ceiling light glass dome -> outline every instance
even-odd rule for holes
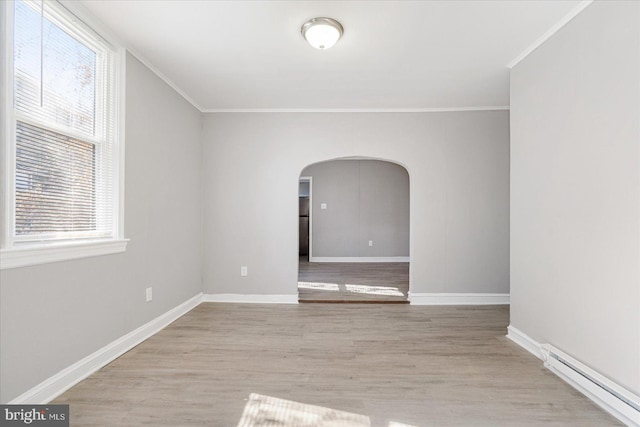
[[[343,33],[343,27],[339,22],[331,18],[321,17],[316,17],[304,23],[301,29],[302,34],[312,47],[322,50],[332,47],[341,37]]]

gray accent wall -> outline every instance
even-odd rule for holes
[[[203,198],[204,244],[203,281],[205,293],[270,294],[296,294],[298,262],[298,201],[299,177],[306,166],[322,161],[354,156],[392,161],[406,167],[410,178],[410,286],[413,293],[509,293],[509,113],[505,111],[479,111],[475,112],[419,113],[212,113],[203,115]],[[240,266],[248,266],[248,276],[240,277]]]
[[[596,1],[514,68],[511,79],[511,324],[540,343],[550,343],[633,392],[640,395],[640,127],[640,2]]]
[[[335,160],[312,165],[304,169],[301,176],[311,176],[313,197],[312,215],[313,257],[409,257],[409,177],[405,168],[394,163],[374,160]],[[326,204],[327,209],[321,209],[321,203]],[[369,240],[373,241],[373,247],[368,245]]]
[[[72,364],[201,292],[201,172],[200,113],[132,56],[127,56],[125,237],[131,239],[125,253],[0,271],[0,402],[7,402]],[[153,301],[145,304],[145,289],[153,285]]]

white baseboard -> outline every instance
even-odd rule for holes
[[[542,349],[540,344],[510,324],[507,329],[508,329],[508,334],[505,336],[512,341],[528,351],[539,359],[543,360],[542,353]]]
[[[158,332],[180,317],[199,305],[202,300],[202,292],[165,313],[105,346],[47,379],[9,402],[9,404],[46,404],[67,390],[109,363]]]
[[[640,427],[640,396],[636,395],[603,375],[553,346],[549,344],[541,344],[516,328],[509,325],[507,337],[543,361],[544,366],[564,381],[580,392],[604,410],[626,425]]]
[[[410,257],[406,256],[390,257],[315,257],[311,256],[309,262],[328,263],[405,263],[410,262]]]
[[[415,305],[508,305],[510,302],[510,294],[476,293],[417,293],[409,292],[408,297],[410,304]]]
[[[202,301],[207,302],[236,303],[247,303],[270,304],[298,304],[298,293],[294,294],[204,294]]]

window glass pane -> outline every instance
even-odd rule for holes
[[[13,240],[16,244],[88,238],[110,238],[116,235],[118,190],[114,120],[114,98],[110,90],[116,65],[113,48],[56,1],[14,0],[14,80],[13,95],[15,111],[15,151],[10,155],[15,157],[15,209],[13,213]]]
[[[61,28],[46,16],[42,18],[40,14],[40,2],[16,1],[15,51],[16,107],[21,110],[39,118],[92,135],[95,133],[96,72],[97,53]]]
[[[48,116],[56,122],[90,134],[94,134],[95,93],[96,53],[81,43],[45,18],[43,30],[43,89],[44,107]]]
[[[41,55],[41,21],[39,12],[22,1],[15,1],[14,65],[15,69],[15,107],[23,111],[29,111],[40,107]]]
[[[64,232],[82,232],[96,230],[95,189],[95,148],[93,144],[33,126],[18,121],[16,131],[16,235],[47,235]]]

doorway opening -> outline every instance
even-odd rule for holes
[[[310,210],[312,194],[312,177],[305,177],[301,176],[299,180],[299,190],[298,195],[299,199],[299,256],[301,260],[309,261],[312,246],[311,245],[311,212]]]
[[[312,164],[304,169],[299,178],[298,205],[299,239],[298,302],[366,303],[408,303],[410,246],[409,241],[409,175],[404,167],[393,162],[362,158],[346,158]]]

